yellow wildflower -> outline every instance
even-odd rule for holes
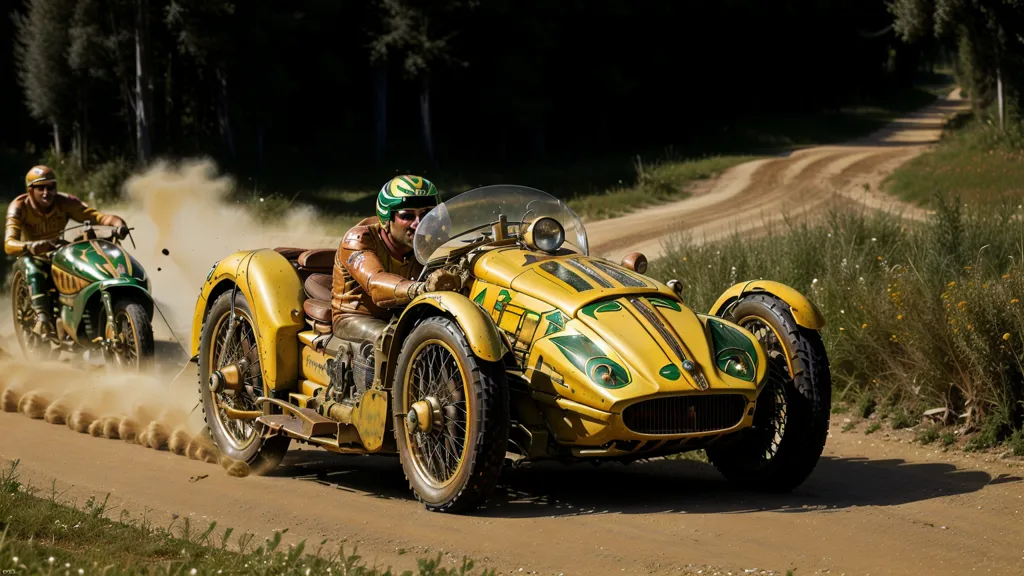
[[[1010,300],[1010,303],[1013,304],[1019,303],[1019,299],[1015,298],[1014,298]]]
[[[1003,280],[1004,279],[1006,279],[1010,278],[1010,276],[1009,274],[1006,274],[1002,275]]]
[[[956,282],[954,281],[952,281],[947,284],[947,287],[952,287],[956,285]]]
[[[863,323],[865,324],[862,324],[861,328],[864,329],[869,325],[867,323]]]
[[[1002,338],[1004,341],[1009,340],[1011,336],[1010,333],[1004,333],[1002,337]]]
[[[966,304],[968,302],[964,301],[961,301],[957,303],[958,308],[963,308]]]
[[[901,314],[897,316],[897,320],[901,320],[903,319],[903,315]]]

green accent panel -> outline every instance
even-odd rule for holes
[[[594,287],[577,274],[561,264],[555,261],[546,261],[538,267],[554,276],[567,284],[577,291],[581,292],[589,290]]]
[[[482,289],[477,296],[473,298],[473,302],[477,304],[482,306],[484,302],[487,291],[487,288]]]
[[[551,340],[575,367],[588,375],[595,384],[610,389],[621,388],[631,383],[631,375],[624,367],[607,357],[604,352],[586,336],[578,334],[554,337]],[[611,381],[607,383],[604,379],[605,375],[610,375]]]
[[[499,311],[504,309],[506,304],[512,300],[510,293],[507,290],[503,289],[499,292],[499,295],[495,302],[494,309]]]
[[[673,381],[678,379],[681,375],[681,371],[675,364],[669,364],[660,369],[659,374],[663,377],[669,380]]]
[[[152,299],[144,282],[132,277],[124,277],[104,280],[88,286],[75,295],[69,326],[72,331],[76,331],[84,313],[88,301],[102,289],[107,290],[118,288],[124,288],[138,290],[145,299]]]
[[[756,351],[751,341],[740,331],[732,327],[717,321],[709,319],[707,323],[715,350],[715,361],[718,369],[733,377],[748,381],[753,382],[757,373]],[[741,365],[745,368],[741,370]]]
[[[653,306],[658,307],[670,309],[676,311],[681,311],[681,307],[679,303],[667,299],[657,298],[650,298],[649,301]]]
[[[613,301],[609,302],[599,302],[588,305],[582,308],[583,313],[596,319],[596,313],[605,312],[612,312],[621,310],[623,308],[618,302]]]
[[[565,319],[559,310],[556,310],[543,317],[550,322],[545,332],[545,336],[563,330],[565,326]]]

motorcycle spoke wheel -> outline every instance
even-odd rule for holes
[[[442,488],[450,483],[464,463],[468,434],[466,398],[468,391],[454,352],[447,344],[438,340],[428,340],[422,344],[413,357],[407,389],[407,406],[426,406],[430,417],[429,429],[425,431],[418,427],[413,429],[407,427],[406,432],[410,446],[414,448],[415,464],[424,477],[436,488]]]
[[[215,329],[215,338],[212,353],[213,370],[219,369],[245,358],[250,362],[248,368],[240,375],[241,389],[237,391],[225,390],[219,393],[207,390],[213,397],[214,404],[218,406],[217,415],[227,433],[230,441],[235,449],[242,450],[253,442],[257,434],[256,423],[252,420],[243,420],[230,417],[222,406],[226,405],[235,410],[246,411],[255,411],[260,410],[255,401],[263,390],[255,333],[251,322],[247,315],[236,311],[237,318],[234,333],[230,333],[230,315],[223,316]]]

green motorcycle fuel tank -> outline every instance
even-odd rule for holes
[[[57,290],[60,306],[59,323],[63,324],[63,329],[78,343],[83,344],[101,336],[100,331],[109,312],[110,299],[125,296],[141,303],[146,309],[147,314],[152,315],[153,307],[149,279],[143,266],[115,243],[100,239],[76,242],[60,248],[53,253],[51,271],[53,283]]]

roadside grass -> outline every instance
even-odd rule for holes
[[[282,546],[282,531],[258,543],[250,533],[233,536],[233,529],[218,529],[215,522],[206,527],[192,525],[188,518],[174,518],[166,525],[156,525],[150,520],[129,518],[124,510],[118,519],[108,518],[107,499],[90,498],[83,504],[62,502],[62,494],[52,488],[48,490],[22,483],[17,470],[18,461],[14,461],[0,476],[0,569],[12,569],[17,573],[67,575],[101,574],[111,576],[134,574],[173,575],[217,574],[260,575],[274,574],[283,575],[382,576],[397,574],[391,568],[368,565],[355,549],[347,552],[343,544],[335,553],[324,550],[325,539],[315,551],[308,550],[304,541],[296,545]],[[449,576],[473,574],[495,574],[491,571],[477,572],[472,561],[465,558],[458,567],[443,567],[440,554],[434,558],[418,558],[417,576]],[[401,574],[413,575],[412,570]]]
[[[924,410],[946,406],[960,416],[958,432],[968,433],[971,449],[987,448],[1010,438],[1024,423],[1024,268],[1024,210],[1014,201],[963,204],[958,198],[948,201],[938,198],[934,217],[918,225],[903,224],[897,216],[853,207],[828,214],[823,224],[787,224],[771,228],[766,236],[753,239],[736,236],[711,244],[695,244],[684,234],[668,242],[666,256],[651,263],[648,274],[663,280],[677,277],[684,286],[683,299],[696,311],[707,311],[720,294],[735,283],[760,278],[782,282],[807,295],[819,308],[829,323],[821,330],[832,369],[836,403],[847,404],[854,417],[867,418],[875,412],[895,428],[912,426],[921,421]]]
[[[1016,121],[1008,123],[1006,132],[1000,132],[997,123],[990,118],[977,119],[972,115],[962,115],[955,120],[943,134],[943,138],[933,151],[916,157],[899,168],[883,182],[883,189],[904,200],[930,206],[934,204],[936,196],[947,199],[956,194],[970,202],[1024,197],[1024,137],[1022,125]]]

